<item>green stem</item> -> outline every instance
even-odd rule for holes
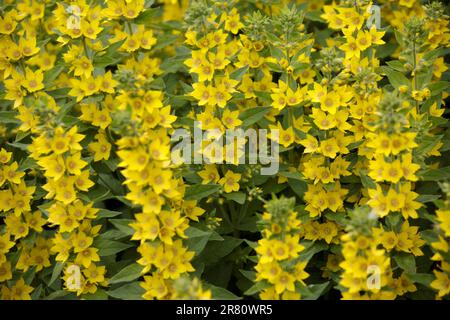
[[[133,35],[133,29],[130,22],[127,20],[125,22],[128,29],[129,34],[132,35]]]
[[[228,224],[234,229],[234,226],[231,220],[228,212],[227,212],[222,204],[218,203],[218,206],[220,210],[222,215]]]
[[[22,71],[24,76],[25,76],[26,71],[25,70],[25,66],[22,60],[19,60],[19,65]]]
[[[413,42],[413,90],[418,90],[418,86],[416,72],[417,64],[416,59],[417,61],[416,52],[416,42],[414,37]],[[418,102],[419,101],[415,100],[415,105],[416,111],[418,114]]]
[[[287,106],[288,110],[288,116],[289,126],[293,128],[294,134],[295,136],[295,131],[293,127],[294,121],[294,119],[293,110],[291,106]],[[294,164],[294,149],[290,149],[292,150],[289,150],[289,160],[291,164]],[[289,79],[289,74],[288,77]]]
[[[240,224],[240,223],[244,217],[245,217],[247,213],[248,205],[249,201],[247,200],[246,200],[243,206],[240,207],[238,219],[238,224]]]
[[[239,217],[234,207],[233,203],[229,202],[228,203],[228,208],[230,209],[232,225],[233,227],[233,236],[237,238],[239,238],[240,235],[238,229],[237,230]]]
[[[82,37],[82,41],[84,50],[86,57],[90,58],[89,57],[89,54],[86,41],[85,37]]]

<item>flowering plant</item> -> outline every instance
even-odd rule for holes
[[[249,297],[264,299],[317,299],[321,297],[351,299],[440,299],[450,297],[450,273],[450,132],[444,106],[449,90],[447,58],[450,35],[445,7],[442,3],[413,0],[388,1],[350,0],[333,1],[141,0],[3,0],[0,9],[0,299],[235,299]]]

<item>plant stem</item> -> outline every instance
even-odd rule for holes
[[[416,40],[414,36],[413,41],[413,80],[413,90],[418,90],[417,78],[416,73],[417,64],[416,59],[417,59],[416,55]],[[416,113],[418,113],[418,102],[419,101],[415,100],[415,105]]]

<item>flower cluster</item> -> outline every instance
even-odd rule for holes
[[[446,299],[450,297],[449,158],[450,143],[445,105],[449,87],[447,59],[450,34],[445,7],[440,1],[390,0],[289,1],[139,0],[3,0],[0,7],[0,299],[233,299],[245,297],[264,299]]]
[[[258,264],[254,267],[257,272],[255,281],[264,281],[271,284],[260,293],[260,298],[265,299],[298,299],[302,296],[296,290],[296,284],[305,285],[304,281],[309,275],[304,270],[306,266],[306,262],[302,261],[300,254],[304,249],[304,246],[299,243],[299,232],[300,223],[294,210],[295,198],[285,199],[282,198],[269,201],[265,206],[267,211],[263,214],[262,218],[265,228],[262,230],[263,238],[258,241],[258,245],[255,250],[259,254]]]

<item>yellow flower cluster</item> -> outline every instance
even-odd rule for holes
[[[265,205],[267,211],[263,214],[262,219],[267,228],[262,230],[263,238],[258,241],[258,245],[255,250],[259,256],[258,262],[254,269],[257,270],[256,281],[266,281],[268,284],[260,294],[260,299],[300,299],[301,295],[296,291],[296,284],[305,285],[304,281],[309,275],[304,270],[306,266],[307,262],[302,260],[299,254],[304,250],[304,246],[299,243],[299,234],[300,222],[297,218],[297,213],[293,209],[294,199],[274,199]]]
[[[3,0],[0,7],[0,299],[211,299],[252,297],[262,299],[399,299],[446,299],[450,297],[449,130],[445,104],[450,86],[447,59],[450,34],[445,6],[437,1],[426,3],[416,0],[264,1],[166,0]],[[269,164],[276,172],[264,174]]]

